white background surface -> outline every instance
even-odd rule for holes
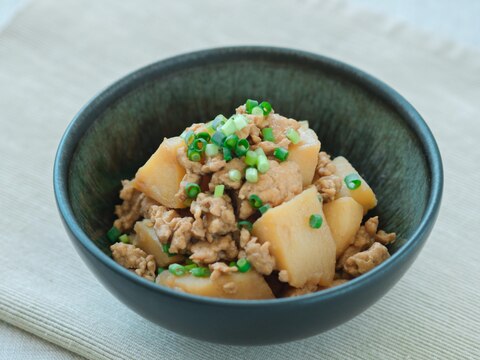
[[[465,0],[453,1],[443,0],[439,1],[429,0],[418,1],[412,0],[387,0],[383,1],[367,0],[346,0],[356,8],[362,8],[384,14],[396,20],[405,22],[421,30],[434,33],[440,37],[463,45],[480,49],[480,23],[479,19],[480,9],[480,2]],[[80,357],[5,323],[0,322],[0,359],[80,359]],[[28,0],[0,0],[0,30],[15,18],[15,13],[28,5]]]

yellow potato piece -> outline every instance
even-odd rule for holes
[[[333,237],[336,243],[336,256],[337,258],[344,252],[347,247],[353,243],[356,234],[360,227],[363,216],[363,207],[352,198],[350,197],[343,197],[328,203],[324,204],[323,209],[325,216],[330,228]]]
[[[358,173],[352,165],[343,157],[339,156],[334,159],[333,163],[336,167],[336,173],[342,180],[342,188],[336,198],[347,197],[351,197],[364,207],[364,215],[371,209],[377,205],[377,200],[375,195],[373,191],[368,184]],[[353,173],[358,175],[361,181],[360,187],[354,190],[348,189],[344,181],[344,178]]]
[[[321,203],[318,198],[318,193],[315,187],[310,187],[289,201],[269,210],[253,224],[253,235],[257,236],[261,243],[270,242],[271,253],[275,258],[278,270],[285,270],[288,275],[288,283],[292,286],[299,288],[308,283],[329,286],[333,280],[335,269],[335,259],[336,245],[324,216]],[[309,222],[311,214],[320,214],[323,219],[323,224],[319,229],[315,229],[310,226]]]
[[[305,187],[311,184],[313,179],[318,160],[318,155],[321,145],[316,133],[312,130],[307,128],[300,128],[298,131],[301,137],[301,141],[296,144],[291,144],[288,149],[289,153],[288,160],[296,162],[299,165],[303,180],[303,186]]]
[[[144,165],[137,172],[134,182],[134,187],[156,201],[165,206],[172,208],[182,208],[186,207],[184,203],[176,199],[175,195],[179,190],[182,179],[185,174],[185,169],[177,162],[177,151],[181,146],[186,146],[183,140],[179,137],[165,138],[157,150]]]
[[[133,244],[147,253],[153,255],[157,264],[157,266],[162,267],[168,266],[169,264],[182,261],[184,257],[180,255],[172,256],[169,257],[164,251],[163,253],[162,245],[160,241],[154,231],[153,227],[147,225],[152,223],[149,220],[137,221],[134,227],[136,234],[135,238],[131,240]]]
[[[167,287],[180,289],[188,293],[203,296],[232,299],[273,299],[274,295],[265,280],[263,276],[252,270],[245,273],[233,273],[226,275],[222,275],[213,282],[210,278],[196,277],[190,274],[182,276],[176,276],[165,270],[157,277],[156,282]]]

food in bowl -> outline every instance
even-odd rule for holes
[[[203,296],[237,299],[269,299],[307,294],[342,284],[367,272],[390,257],[387,245],[395,241],[396,235],[378,229],[378,217],[371,217],[362,224],[363,217],[378,204],[374,192],[345,157],[333,158],[322,150],[317,134],[308,126],[308,121],[298,121],[275,113],[270,104],[249,99],[230,118],[220,115],[210,122],[193,124],[177,137],[165,138],[156,151],[131,180],[123,180],[120,197],[123,202],[114,209],[117,218],[108,233],[113,260],[146,279],[176,290]]]

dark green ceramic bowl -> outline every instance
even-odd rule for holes
[[[54,186],[58,207],[68,233],[83,260],[106,287],[125,304],[144,317],[166,328],[184,335],[215,342],[235,344],[264,344],[285,342],[314,335],[344,323],[366,309],[381,297],[399,280],[415,259],[433,227],[441,201],[443,178],[441,158],[433,136],[417,111],[402,97],[387,85],[359,70],[329,58],[294,50],[258,47],[235,47],[209,50],[183,55],[155,63],[126,76],[96,96],[75,116],[59,145],[54,172]],[[131,178],[164,138],[177,135],[189,124],[209,120],[219,113],[229,114],[248,98],[264,99],[271,102],[277,112],[298,119],[308,119],[321,140],[323,149],[335,155],[345,155],[363,175],[375,191],[380,202],[374,213],[380,215],[382,227],[399,235],[399,240],[391,247],[392,257],[369,273],[338,287],[301,297],[258,301],[225,300],[195,296],[170,290],[143,279],[126,270],[111,259],[104,234],[111,227],[121,179]]]

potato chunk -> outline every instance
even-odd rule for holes
[[[358,173],[352,165],[343,157],[339,156],[332,161],[336,168],[335,174],[342,179],[342,187],[340,191],[337,196],[338,198],[345,197],[351,197],[364,207],[364,215],[371,209],[377,205],[377,200],[375,195],[373,191],[368,184]],[[354,190],[348,189],[344,181],[344,177],[353,173],[357,174],[360,177],[361,183],[360,187]]]
[[[352,198],[350,197],[343,197],[328,203],[324,204],[323,209],[325,216],[330,228],[333,237],[336,243],[336,256],[337,258],[344,252],[347,247],[353,243],[356,234],[360,227],[363,216],[363,207]]]
[[[214,281],[209,278],[195,277],[189,274],[182,276],[176,276],[172,274],[167,270],[162,272],[156,279],[156,283],[172,288],[176,288],[195,295],[221,298],[236,299],[273,299],[274,295],[263,277],[255,271],[251,270],[245,273],[233,273],[221,276]]]
[[[299,165],[303,180],[303,187],[306,187],[312,183],[318,159],[318,155],[321,145],[316,133],[310,129],[301,127],[298,131],[301,137],[301,141],[296,144],[291,144],[289,147],[289,155],[288,159],[295,162]]]
[[[136,235],[132,241],[133,244],[147,253],[153,255],[155,259],[157,266],[164,267],[172,263],[182,261],[184,257],[180,255],[170,256],[164,252],[163,253],[162,245],[155,232],[152,226],[149,226],[150,220],[137,221],[134,228]]]
[[[177,160],[177,150],[185,145],[184,141],[179,137],[165,138],[157,150],[144,165],[137,171],[134,183],[134,187],[149,197],[157,201],[164,206],[172,208],[184,208],[185,206],[183,202],[175,198],[175,195],[179,190],[182,179],[185,174],[185,169],[181,166]]]
[[[253,230],[253,235],[257,236],[260,243],[270,242],[271,253],[275,258],[278,270],[283,270],[287,275],[287,280],[290,285],[296,287],[302,287],[306,284],[329,286],[333,279],[335,268],[335,259],[336,245],[322,210],[322,205],[318,198],[318,193],[315,187],[310,187],[289,201],[269,210],[254,223]],[[315,229],[310,226],[309,222],[311,214],[320,214],[323,219],[323,224],[319,229]]]

